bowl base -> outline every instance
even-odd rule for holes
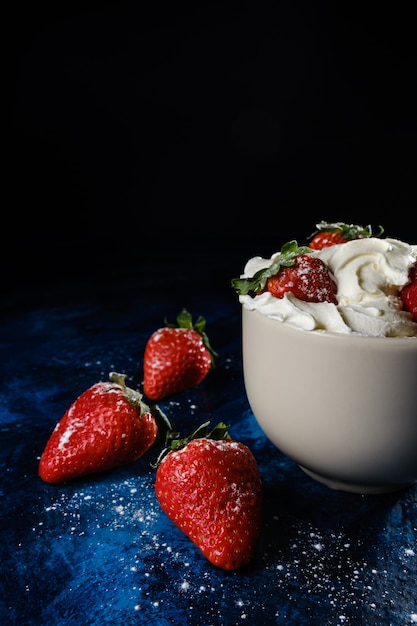
[[[300,465],[299,467],[308,475],[312,478],[333,490],[337,490],[366,495],[369,494],[380,494],[389,493],[402,490],[408,488],[414,484],[414,482],[406,483],[400,483],[376,485],[371,485],[351,483],[340,481],[338,481],[314,472]]]

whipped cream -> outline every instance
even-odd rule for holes
[[[331,246],[310,253],[326,263],[333,275],[337,286],[337,305],[328,302],[314,303],[302,301],[289,292],[282,298],[277,298],[266,292],[256,296],[244,295],[239,296],[240,303],[249,310],[256,310],[271,318],[309,331],[316,330],[344,333],[356,333],[369,336],[396,337],[417,337],[417,323],[413,321],[412,315],[403,309],[402,301],[399,295],[401,288],[409,282],[409,270],[417,261],[417,245],[411,245],[395,239],[369,237]],[[268,259],[258,256],[249,260],[246,264],[241,278],[251,278],[258,270],[271,266],[281,254],[277,252]]]

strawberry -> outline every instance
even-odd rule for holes
[[[200,550],[211,563],[224,570],[234,570],[250,563],[253,558],[261,532],[262,518],[262,484],[257,463],[250,449],[243,443],[232,439],[228,433],[228,426],[221,422],[208,434],[208,421],[186,439],[172,439],[170,448],[163,450],[156,465],[155,492],[162,509],[173,522]]]
[[[217,354],[211,347],[205,331],[206,321],[200,315],[193,326],[191,314],[184,308],[177,318],[177,324],[171,324],[166,322],[166,326],[155,331],[147,341],[144,354],[144,376],[143,389],[147,397],[153,400],[160,400],[168,396],[199,384],[215,366],[215,358]]]
[[[53,431],[40,458],[38,474],[45,482],[52,483],[65,482],[89,474],[104,471],[137,460],[152,446],[158,436],[159,425],[165,424],[167,433],[170,424],[158,407],[154,407],[152,411],[142,400],[142,395],[125,385],[125,375],[111,372],[109,382],[98,382],[81,394],[67,410]]]
[[[414,321],[417,321],[417,265],[414,265],[410,272],[410,282],[401,289],[400,296],[403,303],[404,309],[412,314]]]
[[[278,274],[268,278],[266,286],[268,291],[274,296],[278,298],[282,298],[286,292],[291,292],[298,299],[309,302],[330,302],[337,305],[337,300],[336,296],[337,288],[330,271],[323,261],[308,254],[297,256],[294,266],[281,268]]]
[[[322,221],[318,224],[316,224],[316,230],[307,239],[311,239],[309,246],[312,250],[317,250],[337,244],[341,244],[354,239],[363,238],[374,236],[379,237],[383,232],[383,228],[379,225],[379,232],[375,235],[372,234],[372,228],[370,224],[365,227],[358,225],[342,223],[343,222],[331,223]]]
[[[260,270],[251,278],[238,278],[232,279],[232,286],[242,295],[255,295],[268,291],[277,298],[282,298],[286,292],[290,292],[300,300],[311,302],[328,302],[337,304],[337,287],[330,271],[326,264],[320,259],[311,255],[311,250],[307,247],[298,247],[297,242],[293,240],[283,245],[279,257],[271,266]]]

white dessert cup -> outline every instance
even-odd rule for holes
[[[385,338],[302,330],[269,318],[255,310],[242,308],[242,342],[244,382],[250,407],[263,432],[278,449],[291,458],[311,477],[333,489],[366,494],[379,494],[403,489],[417,481],[417,338]]]

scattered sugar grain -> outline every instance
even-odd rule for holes
[[[62,518],[62,537],[69,532],[77,536],[94,548],[107,544],[106,532],[126,531],[131,550],[116,557],[125,580],[123,584],[128,593],[135,611],[149,611],[161,613],[171,602],[172,585],[176,586],[188,599],[188,609],[195,617],[198,611],[206,611],[206,619],[198,624],[224,624],[230,611],[229,599],[235,597],[234,625],[263,615],[269,619],[273,613],[278,617],[283,614],[282,604],[297,602],[296,589],[302,587],[312,605],[334,612],[335,623],[352,626],[365,608],[377,618],[387,605],[397,618],[401,611],[395,591],[391,585],[382,555],[375,554],[372,564],[357,555],[363,552],[361,539],[348,537],[344,532],[324,531],[304,522],[291,521],[292,534],[290,543],[274,543],[267,547],[255,567],[262,568],[262,587],[254,594],[252,577],[229,577],[227,587],[222,584],[222,574],[208,565],[194,580],[191,575],[193,562],[186,553],[194,550],[186,541],[183,548],[174,547],[157,528],[162,515],[149,482],[130,479],[120,483],[114,483],[97,493],[94,485],[78,491],[62,493],[44,509],[47,514]],[[417,554],[414,546],[403,546],[398,556],[406,569]],[[156,579],[165,580],[161,597],[155,602],[153,587]],[[417,613],[410,611],[415,608],[411,605],[405,618],[410,623],[417,624]],[[268,521],[273,525],[283,522],[277,515]],[[243,597],[246,592],[251,594],[250,604],[246,606]],[[33,532],[45,532],[43,521]],[[210,605],[202,609],[202,599]],[[106,511],[106,518],[102,519],[101,511]],[[143,565],[147,554],[150,562]],[[155,562],[154,554],[161,554]],[[68,531],[68,519],[72,523]],[[95,520],[96,528],[90,523]]]

